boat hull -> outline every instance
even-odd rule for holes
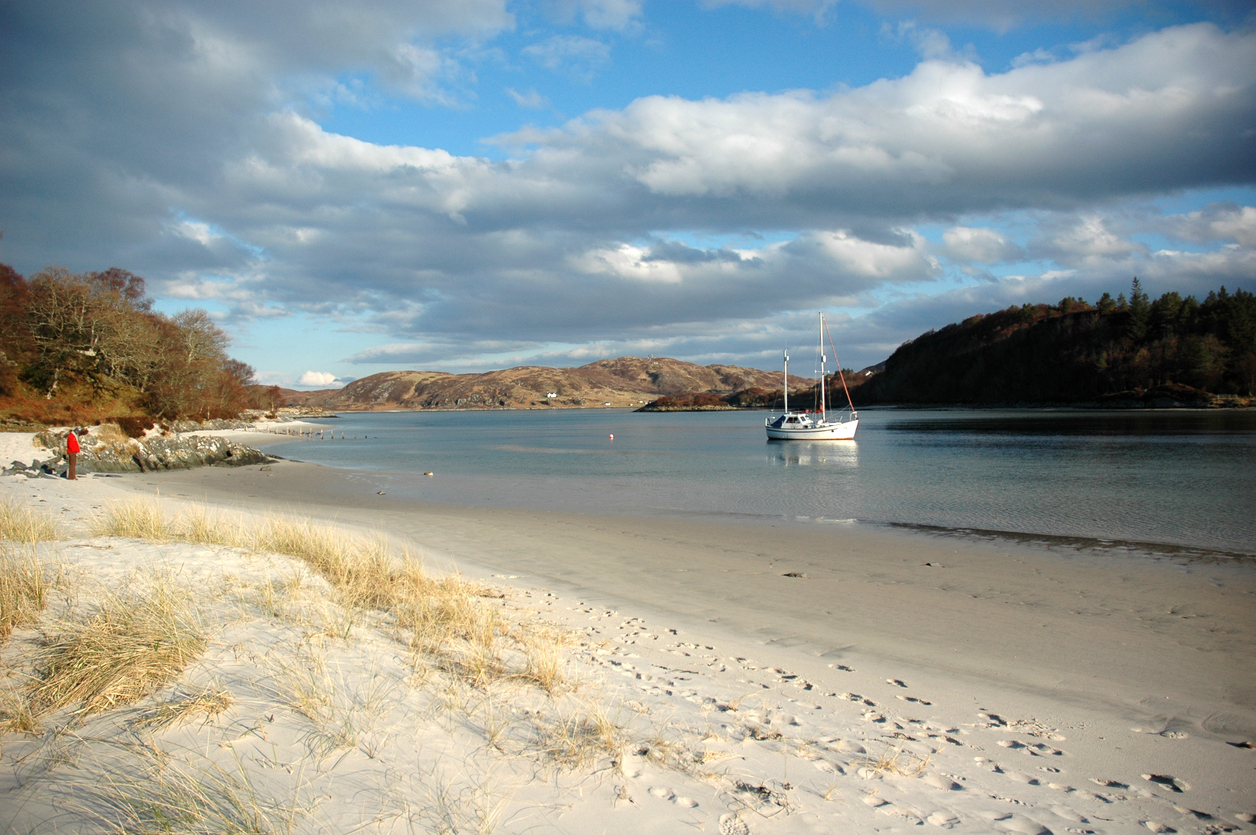
[[[815,424],[804,427],[780,427],[766,426],[768,440],[853,440],[858,424],[858,419],[838,423],[831,423]]]

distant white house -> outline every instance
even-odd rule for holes
[[[547,399],[552,399],[557,397],[559,395],[555,392],[547,392],[547,396],[546,394]]]

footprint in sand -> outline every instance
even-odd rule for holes
[[[902,688],[906,688],[907,686],[902,680],[896,679],[887,679],[886,683]]]
[[[895,696],[900,700],[919,704],[923,706],[929,706],[933,703],[929,701],[912,696],[900,695]]]
[[[1000,769],[1011,780],[1028,785],[1041,785],[1037,778],[1015,771]]]
[[[656,798],[674,803],[678,806],[686,808],[693,808],[699,805],[697,801],[691,798],[683,796],[677,796],[670,788],[662,786],[649,788],[649,793]]]
[[[1095,778],[1091,778],[1091,781],[1097,785],[1108,788],[1125,789],[1129,789],[1130,785],[1113,780],[1106,780]]]
[[[719,829],[720,835],[749,835],[750,831],[748,826],[737,814],[731,813],[726,813],[719,818]]]
[[[960,824],[960,819],[955,815],[947,811],[939,810],[929,815],[925,821],[934,826],[945,829],[950,829]]]
[[[959,791],[963,788],[960,784],[941,774],[936,772],[930,772],[923,778],[923,782],[932,787],[942,791]]]
[[[813,761],[815,768],[822,772],[832,774],[845,774],[844,768],[840,765],[835,764],[823,759]]]
[[[1190,785],[1185,782],[1168,775],[1148,774],[1141,775],[1143,779],[1166,787],[1177,793],[1181,793],[1190,789]]]
[[[1087,818],[1078,812],[1068,807],[1058,806],[1049,807],[1051,812],[1062,819],[1075,823],[1088,823]]]
[[[998,829],[1020,835],[1051,835],[1051,831],[1044,826],[1024,816],[1011,814],[1004,818],[993,821],[993,825]]]

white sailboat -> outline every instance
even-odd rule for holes
[[[768,440],[853,440],[858,424],[858,414],[854,409],[835,351],[835,361],[848,400],[849,410],[846,414],[837,416],[837,421],[830,421],[825,390],[825,366],[826,358],[824,342],[826,331],[824,318],[822,312],[819,316],[821,372],[819,412],[791,412],[788,408],[788,351],[784,355],[785,372],[784,383],[784,414],[766,419],[765,424]]]

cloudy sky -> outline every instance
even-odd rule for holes
[[[777,368],[781,349],[811,344],[815,310],[828,315],[844,366],[871,365],[923,330],[1014,304],[1119,293],[1136,274],[1153,296],[1168,290],[1203,295],[1220,285],[1256,290],[1256,14],[1249,0],[526,0],[271,0],[0,0],[0,259],[28,276],[51,264],[92,271],[118,265],[145,277],[162,311],[203,306],[233,338],[232,354],[256,367],[261,382],[321,388],[387,369],[484,370],[522,364],[575,365],[628,353]]]

